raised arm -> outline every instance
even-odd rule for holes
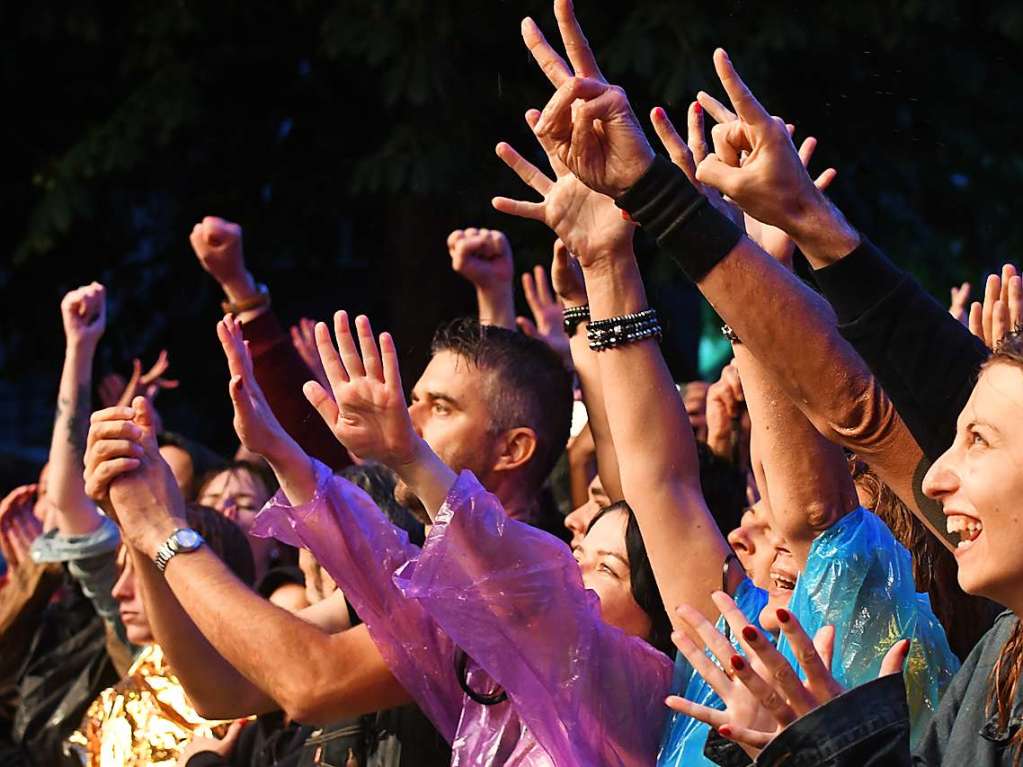
[[[520,203],[517,210],[497,200],[494,204],[544,221],[558,233],[583,267],[592,321],[639,312],[647,308],[645,293],[631,246],[631,228],[625,236],[607,237],[611,216],[621,217],[605,194],[630,187],[629,168],[638,177],[654,155],[640,133],[640,141],[621,131],[636,123],[622,91],[606,84],[567,2],[556,2],[555,11],[573,70],[553,50],[530,19],[522,24],[525,41],[548,77],[558,89],[533,126],[540,142],[566,171],[556,182],[567,188],[581,179],[597,192],[591,199],[576,193],[570,200],[588,199],[588,206],[562,204],[556,189],[538,189],[545,197],[545,203]],[[710,514],[702,497],[694,437],[672,380],[655,341],[647,340],[600,351],[597,356],[609,426],[618,458],[624,496],[636,514],[664,603],[671,606],[690,601],[709,616],[717,617],[710,593],[721,586],[721,572],[729,547]],[[594,151],[586,159],[590,170],[608,160],[607,152],[615,136],[628,142],[619,153],[632,159],[617,176],[600,171],[603,183],[588,182],[577,165],[578,155],[568,148],[576,137]],[[573,136],[571,103],[598,93],[603,95],[583,105],[577,115],[581,129]],[[602,131],[592,133],[593,119],[601,119]],[[685,543],[686,556],[679,557],[679,543]]]
[[[270,299],[265,287],[257,284],[246,266],[242,242],[242,231],[239,225],[214,217],[205,217],[191,232],[190,241],[202,267],[217,280],[225,294],[230,311],[241,324],[245,339],[250,343],[254,372],[276,417],[304,451],[335,469],[343,468],[351,463],[350,457],[318,419],[301,393],[301,384],[313,377],[270,307]]]
[[[96,504],[86,495],[82,473],[89,420],[93,363],[97,345],[105,329],[106,319],[105,288],[96,282],[67,293],[60,305],[66,341],[65,358],[59,386],[57,409],[50,449],[47,491],[56,512],[57,529],[61,535],[70,536],[87,534],[97,529],[103,521]]]
[[[499,231],[482,228],[466,228],[453,231],[448,237],[447,242],[453,270],[473,285],[476,292],[480,324],[499,326],[513,331],[516,327],[513,285],[514,268],[511,247],[505,234]]]

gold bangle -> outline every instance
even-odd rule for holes
[[[256,285],[257,295],[243,300],[236,303],[226,300],[221,303],[221,307],[224,313],[235,315],[245,312],[269,306],[271,302],[271,298],[267,286],[261,282]]]

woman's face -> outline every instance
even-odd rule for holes
[[[237,524],[247,535],[256,516],[270,496],[270,492],[258,477],[245,469],[236,468],[223,470],[206,482],[199,495],[198,504],[214,509]]]
[[[1013,363],[995,362],[985,369],[958,420],[955,439],[951,447],[932,465],[923,482],[924,493],[942,504],[948,531],[960,533],[961,540],[955,553],[959,583],[967,593],[984,596],[1018,611],[1023,607],[1023,558],[1019,555],[1023,547],[1023,428],[1023,370]]]
[[[136,646],[155,642],[149,623],[140,590],[136,588],[136,580],[132,561],[125,547],[121,546],[118,552],[118,564],[122,570],[112,589],[112,596],[118,603],[121,620],[125,627],[127,640]]]
[[[636,602],[632,593],[630,570],[625,540],[628,517],[625,511],[612,511],[599,518],[572,552],[580,566],[584,586],[599,595],[602,619],[631,635],[649,639],[652,626],[649,616]]]
[[[573,550],[582,542],[589,524],[599,511],[611,503],[603,488],[598,475],[593,478],[588,487],[588,497],[585,503],[565,516],[564,523],[565,527],[572,532],[573,536],[570,545]]]
[[[788,606],[798,577],[798,567],[790,551],[785,547],[784,542],[771,528],[767,500],[763,498],[744,513],[739,527],[729,533],[728,540],[748,575],[756,586],[768,592],[769,600],[760,616],[762,627],[775,633],[780,630],[776,616],[776,609]]]

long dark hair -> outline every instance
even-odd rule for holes
[[[621,512],[627,515],[625,539],[627,556],[629,561],[631,593],[638,606],[647,614],[651,623],[650,635],[646,641],[658,650],[674,658],[674,646],[671,640],[672,626],[656,583],[637,520],[629,505],[624,501],[619,501],[601,509],[590,522],[587,528],[587,535],[599,519],[610,513]],[[507,700],[507,692],[500,688],[491,693],[481,693],[472,689],[468,682],[467,673],[468,657],[461,649],[455,655],[456,676],[463,691],[473,700],[483,705],[496,705]]]

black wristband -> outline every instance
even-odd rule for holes
[[[664,157],[658,155],[643,176],[615,202],[628,213],[630,218],[656,238],[658,245],[672,256],[686,275],[694,282],[698,282],[731,251],[742,236],[742,230],[709,204],[706,197],[695,188],[681,170]]]

